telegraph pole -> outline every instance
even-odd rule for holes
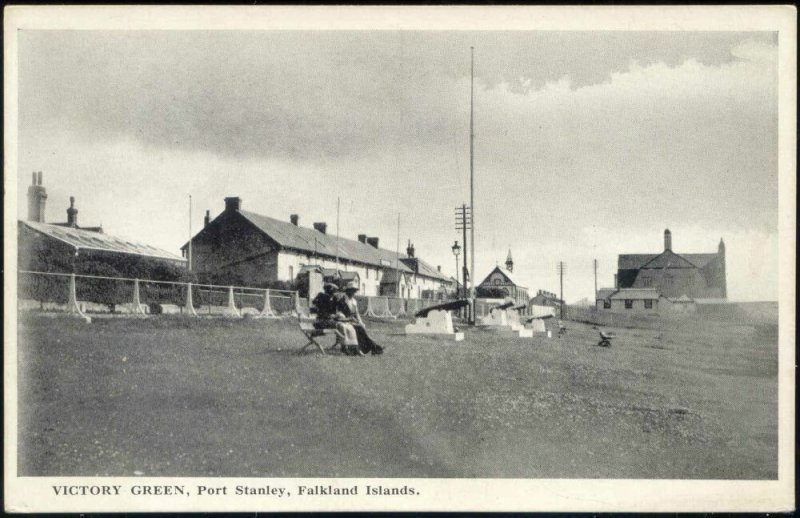
[[[466,297],[471,298],[467,286],[467,281],[469,277],[468,269],[467,230],[472,229],[472,220],[471,209],[466,204],[462,204],[462,206],[456,208],[456,231],[460,230],[463,232],[464,252],[464,257],[462,273],[463,283]]]
[[[594,259],[593,264],[594,262],[594,279],[595,305],[596,303],[598,290],[597,287],[597,259]]]
[[[188,256],[188,269],[191,273],[192,267],[192,227],[191,223],[192,215],[192,197],[193,196],[189,195],[189,231]]]
[[[558,271],[560,279],[560,320],[561,318],[563,321],[564,311],[563,285],[563,277],[565,273],[566,267],[562,260],[558,265]]]

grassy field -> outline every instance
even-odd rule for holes
[[[75,318],[21,314],[19,353],[19,475],[217,476],[631,478],[776,479],[777,473],[777,326],[715,323],[663,329],[618,329],[612,349],[596,347],[597,333],[590,325],[571,323],[566,337],[523,339],[470,328],[461,344],[402,335],[402,322],[372,322],[370,328],[387,353],[378,357],[295,355],[304,340],[291,321],[186,319],[163,316],[144,319],[98,318],[88,325]]]

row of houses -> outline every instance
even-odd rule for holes
[[[379,247],[379,238],[360,234],[356,240],[329,235],[326,223],[314,223],[312,228],[301,227],[298,215],[292,215],[285,221],[243,210],[240,197],[226,197],[224,210],[212,220],[207,210],[203,228],[181,247],[182,257],[152,246],[106,234],[101,227],[80,227],[74,198],[70,198],[66,222],[45,222],[46,194],[41,172],[33,174],[32,184],[28,187],[28,220],[18,222],[18,250],[20,269],[38,271],[75,271],[76,264],[94,263],[123,264],[142,262],[153,264],[167,264],[189,270],[200,279],[213,282],[251,286],[269,286],[278,282],[295,283],[314,271],[331,282],[355,282],[366,296],[381,295],[406,298],[444,298],[455,290],[455,281],[418,257],[414,245],[409,241],[404,254]]]

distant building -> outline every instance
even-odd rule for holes
[[[659,302],[663,304],[667,302],[665,298],[661,296],[657,290],[653,288],[627,288],[623,289],[609,288],[605,288],[598,291],[596,303],[597,310],[606,310],[622,312],[628,311],[633,312],[657,312],[659,309]]]
[[[537,295],[530,299],[530,304],[540,306],[550,306],[556,308],[560,308],[562,302],[555,293],[550,292],[543,290],[537,290]]]
[[[654,289],[661,295],[669,299],[677,299],[681,297],[687,297],[691,299],[723,299],[727,298],[725,260],[725,245],[721,238],[716,253],[686,254],[678,254],[672,251],[672,234],[667,228],[664,232],[664,250],[657,254],[621,254],[618,259],[618,271],[616,275],[616,287],[620,289],[634,288],[641,289]]]
[[[506,268],[496,266],[489,274],[476,288],[478,292],[489,298],[510,298],[518,304],[528,304],[529,300],[528,288],[521,285],[514,280],[513,275],[513,267],[514,265],[510,249],[505,264]]]
[[[67,222],[45,223],[45,206],[47,194],[42,182],[42,173],[33,173],[33,183],[28,189],[28,221],[18,221],[18,254],[19,268],[23,270],[73,272],[76,264],[88,261],[112,264],[117,268],[124,264],[144,261],[169,263],[175,266],[185,266],[185,261],[176,255],[152,246],[105,234],[102,227],[82,227],[78,225],[78,211],[75,207],[75,199],[70,196],[70,206],[67,210]]]
[[[435,268],[416,257],[414,246],[409,242],[405,255],[379,248],[379,238],[360,234],[356,240],[328,235],[326,222],[317,222],[310,228],[299,226],[299,215],[291,215],[288,222],[242,210],[240,197],[227,197],[225,201],[225,210],[212,220],[207,211],[204,228],[192,237],[192,270],[200,276],[212,278],[225,278],[232,282],[256,286],[278,281],[294,282],[302,270],[314,266],[319,266],[328,278],[352,276],[356,274],[361,294],[370,296],[383,295],[407,298],[422,298],[428,295],[444,294],[449,282],[448,278]],[[189,243],[181,248],[186,258]]]

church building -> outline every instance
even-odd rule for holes
[[[725,262],[725,244],[721,238],[716,253],[678,254],[672,250],[672,234],[668,228],[664,233],[664,250],[656,254],[623,254],[618,256],[618,271],[616,275],[616,289],[632,288],[654,290],[660,295],[669,299],[688,298],[695,300],[700,299],[723,299],[727,298]]]
[[[489,274],[476,288],[480,296],[481,293],[490,298],[510,298],[518,304],[528,304],[529,300],[528,288],[517,283],[513,275],[513,269],[514,265],[510,249],[505,264],[505,268],[501,268],[498,264]]]

